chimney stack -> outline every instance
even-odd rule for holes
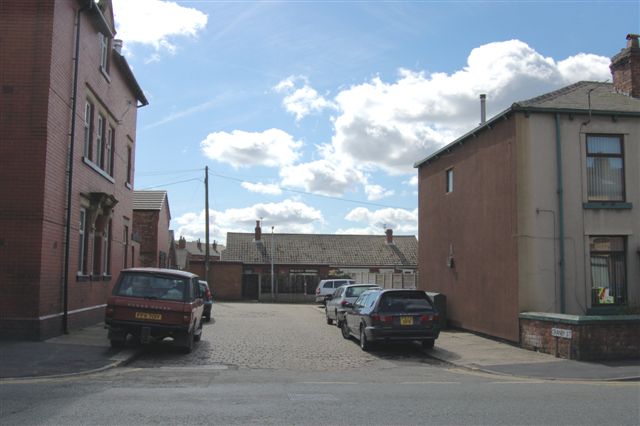
[[[261,241],[261,231],[260,220],[256,220],[255,235],[255,240],[256,242]]]
[[[199,251],[202,251],[201,242],[199,238],[197,241],[197,247]]]
[[[183,249],[187,248],[186,247],[186,239],[182,236],[181,236],[178,242],[178,248]]]
[[[386,232],[386,240],[387,244],[394,244],[393,241],[393,230],[391,229],[386,229],[385,234]]]
[[[611,59],[610,69],[612,74],[614,90],[619,93],[636,98],[640,98],[640,48],[639,41],[640,35],[636,34],[628,34],[626,38],[627,40],[627,46]]]
[[[481,118],[480,125],[483,125],[486,121],[486,94],[480,94],[480,98],[481,114]]]

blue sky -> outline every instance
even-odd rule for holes
[[[138,111],[135,189],[167,189],[176,238],[204,239],[204,167],[209,165],[211,238],[224,244],[227,232],[251,232],[260,217],[264,228],[278,232],[383,234],[385,225],[401,235],[417,235],[417,189],[414,163],[478,125],[480,93],[486,93],[489,118],[514,103],[581,80],[610,81],[609,58],[625,47],[627,33],[640,33],[640,1],[388,1],[292,1],[288,2],[113,0],[118,37],[124,40],[124,53],[151,104]]]

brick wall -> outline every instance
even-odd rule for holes
[[[594,360],[640,359],[640,316],[620,316],[602,317],[570,316],[554,314],[527,315],[523,314],[526,318],[520,317],[520,345],[525,348],[551,354],[561,358],[587,361]]]
[[[227,300],[240,300],[242,297],[242,280],[243,268],[242,263],[228,262],[212,262],[211,267],[209,284],[214,295],[214,299]]]
[[[29,1],[3,3],[3,35],[0,41],[1,56],[12,60],[0,60],[2,80],[0,125],[2,166],[0,170],[0,265],[0,337],[44,338],[61,332],[61,315],[63,308],[63,281],[67,186],[66,175],[71,117],[71,105],[76,11],[80,3],[75,0],[61,0],[53,2]],[[113,61],[107,76],[99,71],[98,35],[94,22],[86,13],[81,15],[81,26],[72,192],[68,294],[69,315],[69,327],[82,326],[102,318],[102,308],[115,280],[107,276],[77,280],[79,241],[78,227],[81,206],[89,193],[106,193],[118,200],[111,219],[111,277],[117,277],[123,265],[124,251],[123,232],[125,220],[132,217],[132,187],[126,183],[127,145],[135,149],[136,98]],[[83,127],[84,105],[88,97],[115,128],[113,178],[83,159]]]
[[[159,221],[159,211],[145,210],[135,210],[133,213],[133,232],[138,236],[140,243],[140,265],[146,267],[158,267],[158,232],[160,224]]]

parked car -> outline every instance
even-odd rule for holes
[[[113,347],[120,347],[124,345],[129,334],[143,343],[162,340],[168,337],[172,338],[175,345],[182,347],[185,352],[191,352],[195,342],[200,340],[202,335],[204,302],[197,274],[175,270],[154,268],[131,268],[122,271],[107,302],[105,314],[105,323],[108,329],[108,337]]]
[[[343,285],[352,284],[356,282],[352,279],[329,279],[325,280],[321,280],[318,285],[316,289],[315,302],[324,304],[326,300],[327,296],[331,295],[336,289]]]
[[[420,341],[424,348],[433,348],[435,341],[439,335],[439,313],[428,296],[424,291],[414,290],[387,289],[385,290],[368,290],[361,294],[345,313],[345,318],[341,328],[343,337],[347,339],[353,336],[359,340],[361,349],[367,352],[371,347],[372,343],[379,342]]]
[[[340,322],[344,320],[345,306],[349,304],[353,304],[364,291],[372,289],[381,289],[377,284],[349,284],[348,285],[344,285],[335,290],[333,294],[327,297],[325,309],[326,320],[327,324],[332,324],[335,322],[338,327],[342,327]]]
[[[211,292],[209,286],[207,282],[202,280],[199,280],[201,291],[203,295],[204,304],[203,315],[207,322],[210,321],[211,317],[213,301],[212,293]]]

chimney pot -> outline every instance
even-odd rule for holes
[[[481,125],[485,123],[486,121],[486,94],[480,94],[481,115],[481,119],[480,123]]]
[[[255,235],[255,241],[261,241],[261,231],[260,220],[256,220]]]
[[[119,39],[114,39],[113,42],[113,48],[118,54],[122,54],[123,40]]]
[[[385,231],[386,235],[386,240],[387,244],[393,244],[393,231],[392,229],[388,229]]]

